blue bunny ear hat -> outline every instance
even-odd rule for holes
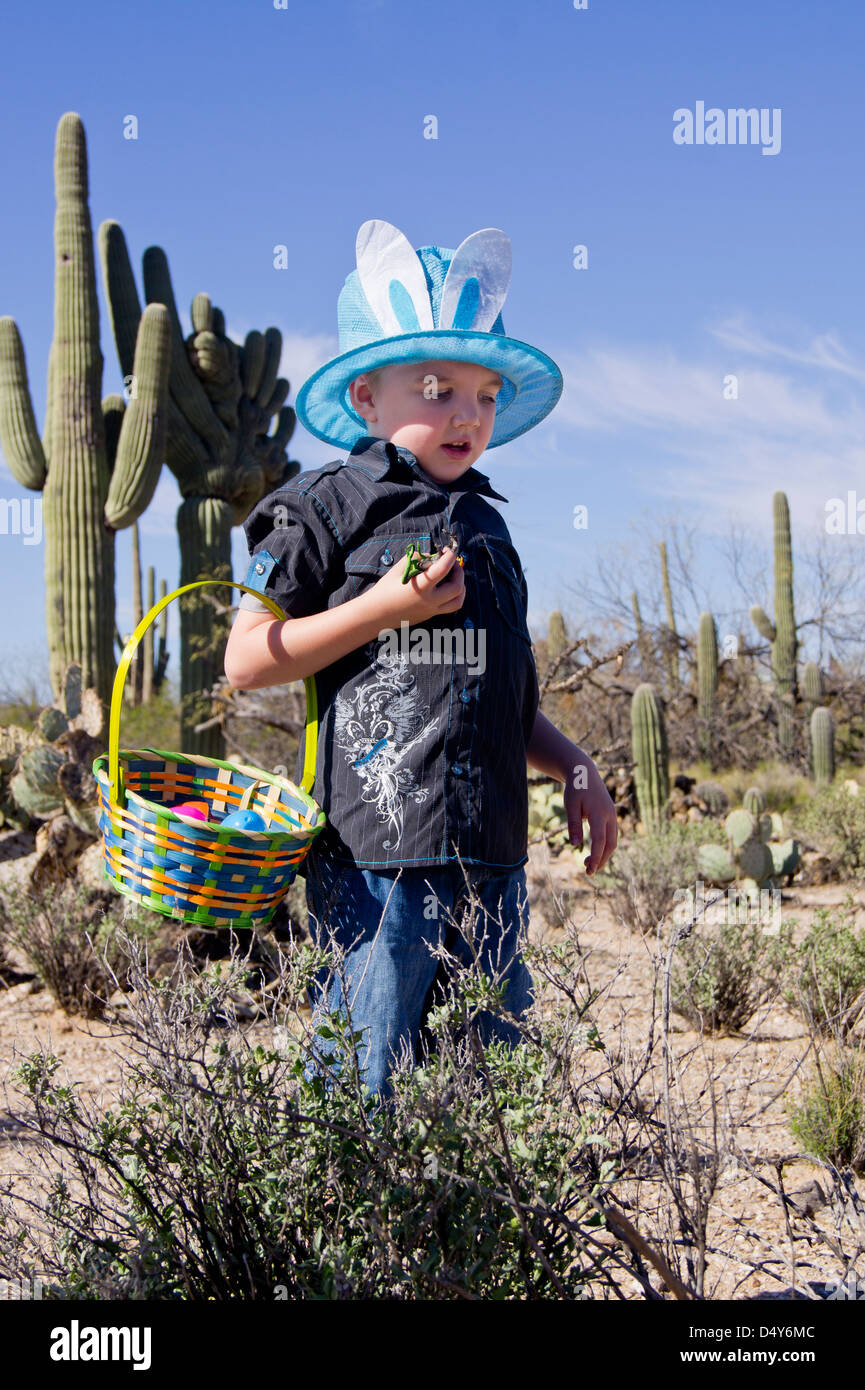
[[[500,314],[510,281],[512,258],[510,240],[502,230],[487,227],[468,236],[455,251],[431,245],[414,250],[402,232],[387,221],[367,220],[358,231],[356,249],[357,268],[348,275],[338,300],[339,355],[314,372],[301,386],[295,407],[297,418],[310,433],[348,452],[368,430],[368,424],[352,407],[348,385],[360,374],[391,363],[442,359],[471,362],[501,373],[504,383],[497,396],[495,425],[487,448],[503,444],[534,427],[554,408],[564,388],[561,373],[554,361],[537,348],[506,335]]]

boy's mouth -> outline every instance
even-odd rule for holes
[[[454,442],[442,445],[443,450],[453,457],[465,457],[471,450],[471,444],[468,440],[461,442]]]

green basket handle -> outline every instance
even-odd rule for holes
[[[204,579],[187,584],[162,597],[144,616],[126,643],[116,671],[111,698],[109,730],[109,797],[114,804],[119,804],[124,790],[122,774],[119,764],[119,729],[122,698],[128,670],[139,642],[149,625],[169,603],[182,594],[210,584],[219,584],[237,588],[252,595],[262,603],[280,620],[285,620],[285,614],[270,597],[237,581],[218,579]],[[301,789],[310,796],[314,782],[318,731],[317,695],[314,676],[306,676],[304,680],[306,699],[306,737]]]

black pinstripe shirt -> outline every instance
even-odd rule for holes
[[[538,708],[538,684],[527,621],[527,588],[520,561],[502,516],[484,497],[508,501],[472,466],[449,488],[428,476],[409,449],[365,435],[345,458],[302,473],[257,504],[243,525],[252,558],[245,582],[272,597],[289,617],[303,617],[331,608],[365,591],[394,564],[401,566],[410,541],[426,552],[441,548],[450,529],[465,560],[465,600],[460,610],[383,633],[315,674],[320,720],[314,795],[328,819],[311,852],[367,868],[437,865],[457,861],[513,869],[527,862],[526,750]],[[240,607],[263,609],[255,598],[243,594]],[[302,738],[294,778],[300,780],[305,745]]]

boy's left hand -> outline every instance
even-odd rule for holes
[[[617,845],[618,827],[615,806],[594,763],[588,757],[584,763],[577,761],[565,779],[563,794],[564,806],[568,822],[570,842],[579,849],[583,846],[583,819],[588,820],[590,829],[591,852],[584,861],[587,875],[592,875],[606,864]]]

